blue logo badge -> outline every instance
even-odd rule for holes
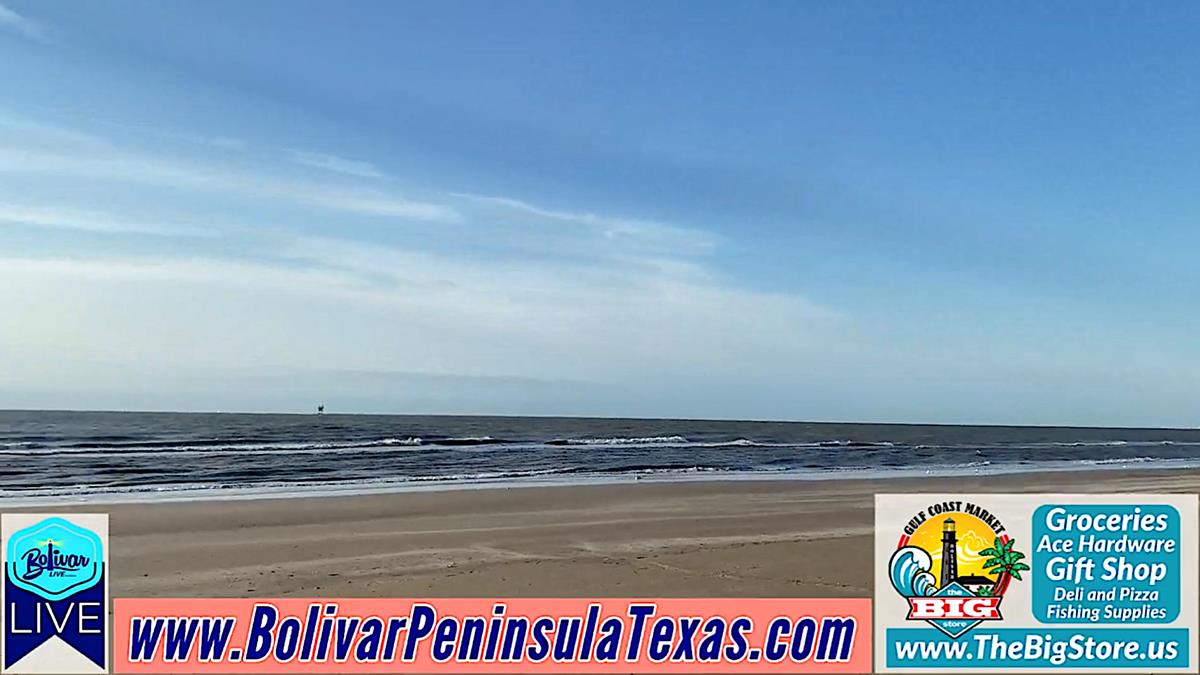
[[[0,528],[3,532],[3,611],[0,672],[23,672],[95,673],[97,668],[106,671],[108,660],[108,603],[105,555],[107,520],[106,514],[86,514],[59,516],[4,514],[0,518]],[[38,651],[50,638],[57,638],[87,660],[63,660],[62,650]]]
[[[96,585],[102,578],[103,552],[101,539],[92,532],[60,518],[54,517],[14,533],[8,542],[9,579],[13,584],[49,600],[58,600]]]

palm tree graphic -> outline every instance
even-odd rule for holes
[[[1018,580],[1022,579],[1020,572],[1031,570],[1028,565],[1019,561],[1025,558],[1024,554],[1014,549],[1015,538],[1003,541],[997,536],[992,546],[981,550],[979,554],[988,557],[983,566],[991,573],[1000,574],[992,587],[986,587],[978,591],[978,595],[987,596],[1001,596],[1008,585],[1009,577]]]

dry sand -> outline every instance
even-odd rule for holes
[[[1110,471],[961,478],[872,481],[753,481],[685,483],[642,483],[545,488],[541,487],[329,497],[116,505],[76,510],[101,510],[110,512],[113,596],[372,596],[376,597],[459,596],[870,596],[874,492],[1012,491],[1065,492],[1131,491],[1196,492],[1200,487],[1200,471]]]

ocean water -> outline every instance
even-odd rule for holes
[[[665,420],[306,414],[302,415],[0,411],[0,501],[17,502],[130,500],[342,492],[599,481],[774,478],[825,479],[889,476],[955,475],[1067,469],[1139,468],[1200,466],[1200,430],[953,426]]]

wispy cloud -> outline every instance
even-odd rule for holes
[[[352,176],[377,179],[386,178],[385,174],[374,165],[368,162],[348,159],[334,155],[295,150],[291,150],[289,154],[294,162],[307,166]]]
[[[677,283],[685,276],[700,280],[707,272],[692,260],[713,250],[720,241],[714,234],[657,220],[605,214],[589,210],[552,208],[521,199],[466,192],[417,192],[427,198],[416,199],[391,188],[391,181],[342,179],[310,180],[294,178],[287,167],[271,167],[270,158],[279,159],[279,153],[175,154],[142,151],[101,136],[50,125],[0,117],[0,174],[10,174],[26,181],[53,178],[55,185],[86,185],[91,190],[134,190],[132,194],[163,195],[156,205],[159,213],[169,213],[181,197],[187,203],[214,198],[237,199],[241,213],[249,201],[249,219],[270,223],[271,232],[320,232],[353,238],[354,227],[365,228],[369,223],[337,218],[338,214],[417,224],[433,223],[452,227],[360,231],[377,240],[408,244],[411,250],[457,251],[459,259],[469,259],[464,250],[483,252],[521,267],[532,257],[563,260],[564,265],[593,266],[626,275],[632,269],[654,275],[655,283]],[[197,228],[97,210],[33,207],[19,194],[0,190],[1,221],[18,224],[94,231],[157,234],[196,234]],[[293,159],[314,159],[326,163],[330,156],[297,157]],[[153,193],[142,186],[167,188]],[[263,216],[252,213],[262,207]]]
[[[0,147],[0,173],[65,175],[105,181],[119,181],[232,192],[249,196],[301,204],[370,217],[444,223],[463,223],[469,221],[462,206],[470,203],[483,221],[498,215],[525,223],[545,221],[575,225],[619,247],[628,246],[633,254],[650,250],[678,255],[704,254],[715,248],[718,238],[710,232],[650,219],[605,215],[594,212],[550,208],[519,199],[466,192],[443,193],[444,203],[401,195],[377,180],[388,177],[371,164],[330,155],[289,150],[293,161],[348,176],[372,180],[355,184],[295,180],[256,166],[214,164],[131,150],[97,136],[58,127],[0,118],[0,140],[9,141]],[[248,147],[244,142],[232,139],[220,146],[242,150]]]
[[[208,164],[201,161],[162,156],[124,148],[98,137],[56,127],[0,118],[0,173],[51,175],[221,191],[330,209],[366,216],[456,223],[462,219],[454,206],[409,198],[373,185],[348,186],[290,179],[269,171],[236,164]]]
[[[118,216],[113,214],[91,210],[82,210],[54,207],[31,206],[0,202],[0,223],[12,225],[78,230],[92,232],[118,234],[143,234],[161,236],[212,236],[216,233],[208,228]]]
[[[7,28],[34,40],[45,40],[47,36],[46,30],[40,23],[22,15],[0,3],[0,28]]]
[[[0,111],[0,138],[4,138],[6,145],[44,149],[64,149],[68,148],[93,150],[111,149],[111,144],[101,136],[45,121],[13,116]]]
[[[460,214],[453,208],[449,206],[394,197],[375,192],[328,192],[308,195],[312,202],[329,208],[344,210],[367,215],[427,221],[458,222],[462,219]]]
[[[716,246],[716,237],[711,233],[691,228],[682,227],[659,221],[597,214],[591,212],[571,211],[544,207],[520,199],[463,192],[452,192],[452,196],[522,215],[578,225],[596,230],[609,239],[633,238],[647,240],[656,240],[674,247],[677,254],[691,254],[707,252]]]

